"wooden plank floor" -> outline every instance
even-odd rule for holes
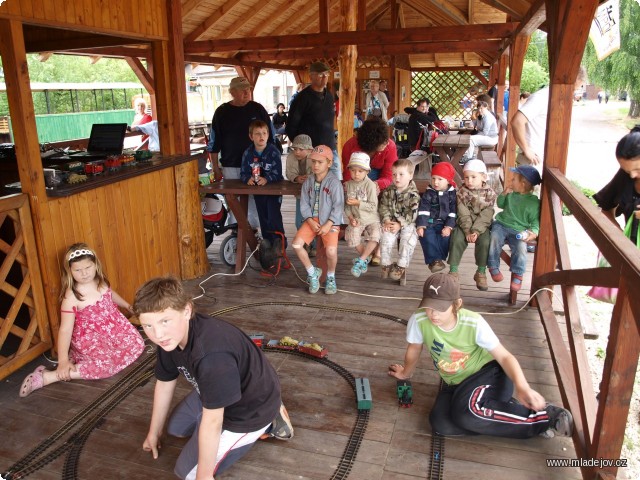
[[[271,339],[286,335],[327,345],[331,359],[357,375],[370,379],[374,404],[366,434],[349,479],[405,480],[427,478],[431,441],[428,415],[438,389],[439,377],[424,354],[414,378],[414,408],[398,408],[394,380],[386,374],[388,364],[403,360],[405,326],[374,314],[379,312],[407,319],[417,304],[423,282],[428,273],[420,249],[416,250],[405,287],[378,278],[379,268],[373,267],[358,280],[349,273],[353,255],[342,241],[339,246],[338,295],[309,295],[293,270],[284,271],[274,282],[250,267],[241,277],[217,275],[204,283],[205,295],[196,301],[197,309],[208,314],[228,307],[266,301],[298,302],[311,305],[279,306],[249,306],[226,313],[222,317],[249,332],[261,332]],[[271,352],[266,355],[278,371],[284,396],[297,436],[287,443],[273,440],[260,442],[233,468],[216,479],[328,479],[336,468],[355,420],[355,401],[347,383],[327,367],[301,358]],[[157,461],[140,448],[148,429],[154,381],[148,382],[123,401],[91,435],[83,451],[79,471],[79,479],[171,479],[174,464],[184,440],[167,437]],[[52,385],[21,400],[17,393],[23,377],[40,362],[34,362],[1,383],[0,400],[3,416],[0,426],[0,472],[4,471],[120,378]],[[480,436],[446,439],[444,454],[444,479],[581,479],[578,469],[547,469],[545,458],[576,457],[571,440],[538,438],[522,441]],[[469,308],[483,313],[507,348],[517,356],[531,385],[552,402],[561,402],[544,334],[536,310],[528,309],[518,313],[506,304],[508,283],[491,284],[488,292],[478,292],[473,281],[473,251],[466,251],[460,271],[464,302]],[[57,459],[29,478],[59,479],[63,460]],[[213,266],[211,273],[234,273],[222,265],[217,254],[221,238],[217,238],[208,250]],[[285,229],[293,234],[294,199],[284,198]],[[201,292],[198,286],[207,276],[186,283],[195,296]],[[369,310],[373,315],[340,312],[339,307]],[[189,385],[181,380],[176,398],[189,392]],[[524,305],[528,295],[520,293],[517,307]],[[302,277],[304,272],[296,258],[292,261]],[[522,292],[528,292],[529,277]],[[312,305],[337,307],[330,310]]]

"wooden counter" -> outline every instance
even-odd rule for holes
[[[97,188],[170,167],[197,159],[204,154],[198,153],[189,155],[178,155],[164,156],[160,154],[155,154],[151,159],[139,162],[132,166],[122,166],[119,171],[111,172],[106,172],[96,175],[89,175],[87,181],[75,184],[69,184],[65,183],[53,188],[47,188],[47,195],[50,197],[65,197]]]

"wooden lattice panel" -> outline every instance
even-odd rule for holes
[[[414,105],[422,97],[429,98],[431,104],[437,111],[441,119],[447,116],[457,119],[470,119],[473,107],[464,108],[462,102],[472,85],[484,91],[484,86],[471,71],[456,71],[430,72],[416,72],[412,74],[412,101]]]
[[[26,194],[0,199],[0,379],[5,377],[51,347],[51,337],[49,328],[31,219]]]

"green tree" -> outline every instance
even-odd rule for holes
[[[532,93],[538,90],[549,83],[549,74],[539,63],[532,61],[526,61],[524,62],[520,88],[522,92],[526,91]]]
[[[620,0],[620,32],[621,40],[620,49],[601,61],[597,60],[594,47],[591,41],[588,42],[583,56],[583,63],[589,76],[590,81],[599,85],[610,91],[616,92],[627,91],[630,99],[629,117],[638,118],[640,114],[640,34],[640,5],[634,0]]]

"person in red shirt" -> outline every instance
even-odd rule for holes
[[[344,144],[341,158],[346,159],[351,158],[351,154],[355,152],[363,152],[368,154],[370,158],[370,171],[367,176],[376,183],[379,192],[383,190],[392,183],[392,165],[398,159],[396,145],[394,141],[389,137],[389,127],[382,119],[373,117],[365,120],[354,136]],[[346,166],[346,161],[343,170],[343,180],[345,182],[351,179],[350,171]]]

